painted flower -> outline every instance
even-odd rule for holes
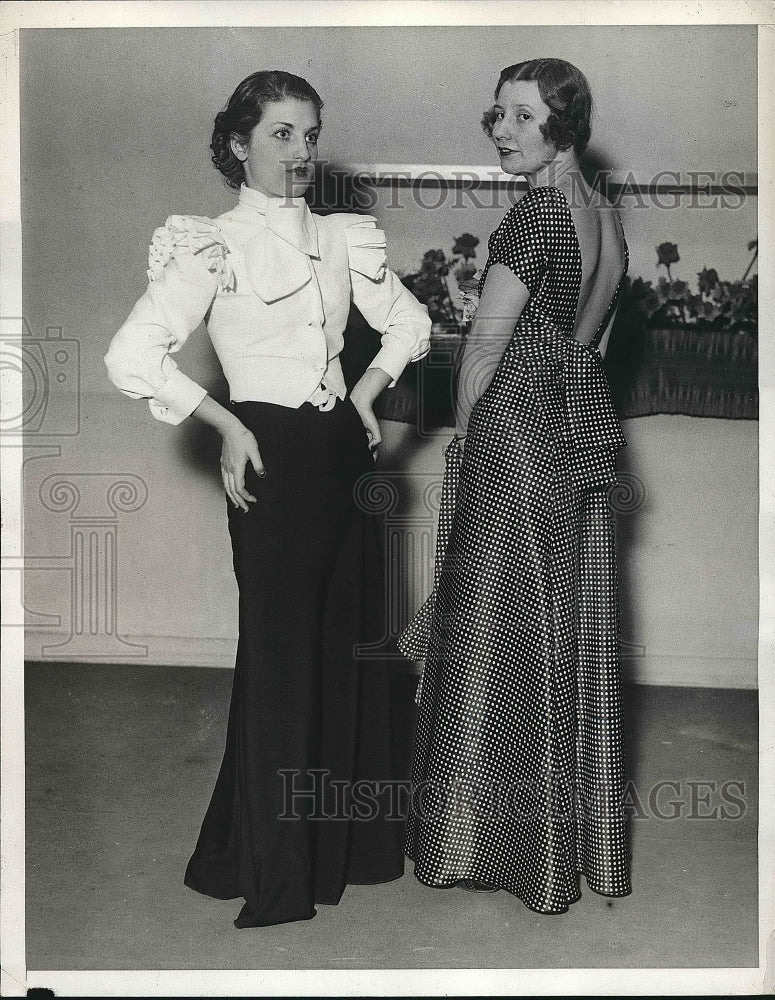
[[[449,271],[449,265],[443,251],[439,249],[426,251],[423,257],[421,265],[421,272],[427,275],[433,275],[441,277],[446,276]]]
[[[676,263],[680,260],[677,245],[669,242],[664,242],[656,248],[658,257],[657,266],[665,266],[669,281],[672,282],[672,277],[670,269],[671,264]]]
[[[703,268],[698,274],[698,287],[701,294],[706,295],[710,295],[719,282],[718,272],[714,269]]]
[[[670,242],[664,242],[656,248],[658,256],[657,266],[662,265],[668,267],[673,263],[677,263],[680,259],[677,246]]]
[[[456,239],[452,251],[453,255],[461,256],[466,260],[473,258],[476,253],[476,248],[480,242],[479,239],[468,233],[464,233]]]

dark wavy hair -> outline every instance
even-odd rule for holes
[[[232,137],[247,143],[253,130],[262,117],[267,103],[292,98],[302,101],[309,101],[316,107],[319,118],[323,103],[317,92],[305,79],[284,71],[274,70],[255,72],[242,81],[234,91],[225,109],[216,116],[210,146],[214,165],[224,176],[229,186],[237,190],[245,180],[244,165],[235,155],[231,147]]]
[[[546,58],[520,62],[502,70],[495,92],[496,101],[504,83],[520,80],[536,80],[541,100],[551,109],[546,123],[540,126],[541,132],[547,142],[551,142],[559,150],[565,150],[573,146],[578,156],[583,153],[588,143],[591,132],[592,96],[586,77],[579,69],[566,61],[554,58]],[[488,136],[492,137],[495,112],[491,109],[483,115],[482,126]]]

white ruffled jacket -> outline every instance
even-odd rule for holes
[[[395,383],[408,362],[419,360],[429,349],[431,323],[425,306],[420,304],[386,266],[385,237],[373,217],[348,214],[313,216],[303,199],[270,199],[243,185],[238,205],[216,219],[172,215],[154,234],[149,254],[149,286],[113,339],[105,359],[110,380],[129,397],[148,399],[153,416],[172,424],[180,423],[199,405],[207,391],[185,375],[172,357],[204,319],[229,385],[231,399],[265,401],[296,408],[308,400],[317,403],[332,393],[343,400],[347,394],[338,357],[352,300],[369,324],[382,335],[381,347],[369,367],[384,369]]]

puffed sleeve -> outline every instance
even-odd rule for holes
[[[376,227],[376,218],[369,216],[348,216],[346,233],[354,303],[371,326],[382,334],[382,346],[368,367],[381,369],[391,376],[391,389],[408,363],[418,361],[427,354],[430,348],[431,321],[426,307],[417,300],[386,265],[386,242],[384,232]]]
[[[546,233],[547,212],[552,208],[546,196],[552,194],[545,189],[534,188],[530,190],[508,213],[490,238],[488,264],[503,263],[522,281],[532,296],[538,290],[548,267],[548,257]]]
[[[215,223],[200,217],[170,216],[164,226],[155,231],[149,252],[148,288],[135,305],[126,321],[112,339],[105,361],[110,380],[128,397],[147,399],[153,416],[166,423],[177,424],[191,414],[205,397],[207,391],[182,372],[173,357],[203,320],[219,287],[228,288],[233,280],[227,258],[228,250]]]

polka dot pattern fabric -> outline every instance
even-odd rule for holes
[[[418,701],[418,719],[406,848],[421,883],[446,887],[466,878],[483,881],[514,893],[531,909],[544,913],[562,913],[580,897],[581,875],[595,892],[618,897],[630,892],[623,801],[624,784],[614,520],[606,492],[616,482],[615,453],[625,443],[596,348],[615,307],[618,291],[591,345],[572,340],[581,276],[580,249],[568,203],[557,188],[533,188],[507,215],[490,239],[487,270],[495,260],[511,268],[531,293],[494,378],[472,411],[463,453],[456,438],[446,449],[434,591],[398,640],[405,656],[426,661]]]

